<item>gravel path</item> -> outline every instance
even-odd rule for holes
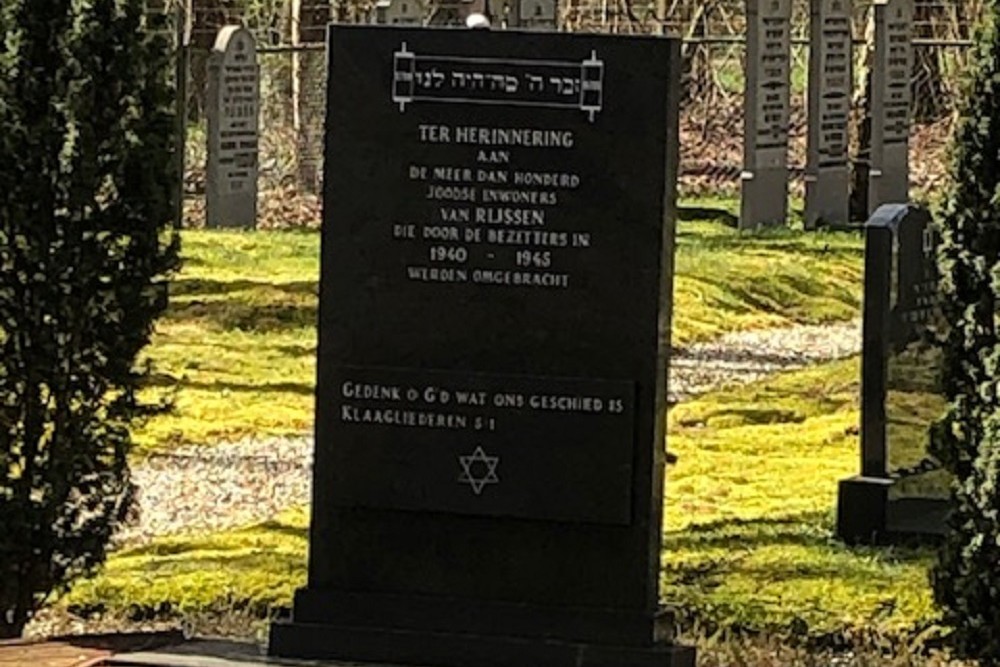
[[[812,364],[844,358],[859,353],[861,346],[861,319],[852,322],[828,325],[802,325],[786,328],[728,334],[708,343],[697,344],[682,350],[675,350],[671,359],[669,395],[671,401],[678,402],[727,384],[752,382],[775,372],[799,368]]]
[[[115,538],[119,544],[141,544],[158,535],[212,531],[267,520],[288,507],[305,504],[309,501],[312,437],[249,439],[237,442],[179,448],[171,452],[154,455],[133,470],[133,477],[140,490],[138,520]],[[670,401],[677,402],[726,384],[751,382],[769,374],[857,354],[860,348],[860,320],[848,323],[823,326],[803,326],[726,335],[710,343],[698,344],[674,352],[671,362]]]

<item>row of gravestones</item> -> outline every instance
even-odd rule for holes
[[[226,26],[220,30],[208,62],[207,92],[206,227],[224,227],[251,228],[256,224],[257,208],[259,152],[260,77],[255,41],[251,32],[239,26]],[[521,0],[510,7],[505,7],[503,27],[550,30],[556,27],[555,0]],[[379,0],[370,18],[373,23],[405,25],[423,23],[426,8],[421,0]],[[451,3],[439,3],[438,12],[447,18],[438,21],[452,23],[485,8],[483,0],[457,0]]]
[[[740,225],[745,228],[785,224],[788,217],[791,0],[749,1],[747,5],[746,101]],[[253,227],[256,219],[258,152],[259,79],[254,41],[250,32],[230,25],[221,31],[209,62],[208,149],[206,220],[207,227]],[[852,63],[851,0],[812,0],[811,9],[808,146],[806,172],[806,228],[850,223],[848,133],[853,84]],[[910,0],[879,0],[875,5],[875,45],[871,76],[870,159],[868,164],[867,209],[872,212],[882,203],[908,201],[908,147],[912,57]],[[505,14],[504,26],[551,30],[556,24],[555,0],[520,0]],[[421,0],[380,0],[372,16],[374,22],[401,25],[422,23],[425,11]],[[460,16],[483,9],[481,0],[457,0],[454,7],[442,4],[440,11]]]
[[[740,225],[744,228],[786,224],[788,215],[791,30],[791,0],[749,1],[747,7],[746,101]],[[853,88],[852,0],[810,0],[810,50],[805,227],[809,229],[822,225],[842,226],[850,223],[849,121]],[[874,7],[875,39],[871,72],[870,139],[866,209],[871,213],[883,203],[908,201],[908,148],[912,59],[912,0],[876,0]]]
[[[926,337],[927,300],[934,291],[927,285],[934,266],[928,215],[902,206],[879,210],[867,227],[862,442],[862,475],[844,482],[841,491],[840,534],[850,539],[868,539],[877,534],[936,531],[940,529],[947,481],[926,456],[926,424],[941,411],[942,399],[934,378],[914,369],[938,369]],[[208,226],[253,226],[256,215],[259,76],[253,37],[248,31],[232,26],[221,30],[209,68],[209,163],[207,189]],[[842,80],[850,78],[848,6],[846,0],[832,0],[813,6],[821,13],[813,28],[824,35],[819,58],[813,58],[814,81],[826,81],[825,94],[813,97],[813,116],[824,120],[812,127],[808,185],[809,220],[836,220],[847,214],[846,118],[849,90]],[[765,38],[759,42],[750,31],[749,51],[766,53],[751,86],[768,92],[750,102],[758,118],[776,121],[748,133],[748,152],[757,168],[745,181],[744,216],[785,217],[785,198],[774,196],[774,189],[787,188],[787,166],[781,164],[785,151],[787,108],[770,97],[788,92],[780,80],[787,75],[787,25],[774,22],[762,4],[760,15],[751,15]],[[909,54],[905,10],[888,3],[876,8],[880,47],[885,46],[884,68],[875,67],[875,109],[882,110],[872,128],[871,203],[907,200],[906,174]],[[777,2],[765,6],[780,13],[788,5]]]
[[[373,14],[368,17],[372,23],[405,26],[465,24],[471,14],[491,14],[489,0],[437,0],[432,3],[427,0],[377,0]],[[556,30],[558,0],[517,0],[511,4],[505,3],[496,11],[499,27],[538,30]],[[433,7],[429,12],[429,5]]]

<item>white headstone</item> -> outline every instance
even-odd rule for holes
[[[208,62],[208,165],[206,177],[206,226],[211,227],[254,227],[256,222],[259,134],[259,69],[254,38],[248,30],[239,26],[226,26],[220,30]]]

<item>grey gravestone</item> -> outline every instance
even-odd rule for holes
[[[506,17],[507,27],[533,30],[557,30],[557,20],[558,4],[557,0],[513,0],[509,6],[510,11]]]
[[[206,226],[211,227],[254,227],[256,223],[259,129],[259,69],[253,35],[241,26],[226,26],[220,30],[208,63],[207,117],[208,147],[206,182]]]
[[[874,5],[875,17],[875,46],[872,71],[871,128],[871,166],[869,174],[869,212],[886,203],[906,203],[909,199],[909,148],[910,114],[912,93],[911,82],[913,65],[912,30],[912,0],[877,0]]]
[[[477,667],[628,667],[693,665],[693,650],[669,643],[669,621],[658,606],[663,501],[666,382],[669,349],[678,142],[679,42],[673,39],[554,33],[419,29],[331,26],[314,476],[308,584],[295,595],[293,620],[272,625],[270,651],[277,656]]]
[[[841,482],[838,513],[838,534],[849,541],[878,541],[898,535],[940,532],[944,526],[948,479],[928,453],[929,429],[946,408],[940,380],[941,356],[932,336],[937,322],[936,233],[928,212],[910,205],[893,204],[881,206],[866,224],[861,423],[861,475]]]
[[[430,4],[430,14],[426,25],[435,26],[447,26],[466,27],[468,19],[475,14],[486,14],[489,9],[487,0],[433,0]]]
[[[372,16],[374,23],[398,25],[421,25],[424,19],[425,11],[423,2],[419,0],[378,0],[375,5],[375,10]]]
[[[744,229],[768,225],[785,225],[787,218],[787,198],[789,178],[788,162],[790,77],[790,32],[791,0],[748,0],[746,5],[747,19],[747,50],[745,62],[745,84],[744,169],[741,176],[741,208],[739,226]]]
[[[806,204],[805,227],[810,230],[821,224],[838,226],[849,224],[849,195],[848,134],[852,90],[852,15],[851,0],[811,0],[809,77],[808,142],[805,188]]]

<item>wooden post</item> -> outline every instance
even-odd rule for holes
[[[301,114],[300,110],[301,92],[301,58],[298,50],[293,50],[291,64],[291,83],[293,128],[297,134],[301,128]],[[291,20],[291,43],[293,48],[301,46],[301,0],[290,0]]]
[[[192,30],[192,0],[176,0],[176,24],[175,29],[176,39],[175,74],[176,84],[175,151],[175,172],[176,180],[174,198],[174,219],[177,226],[181,227],[183,222],[184,181],[186,166],[185,156],[188,101],[187,97],[188,91],[187,80],[190,63],[190,46]]]

